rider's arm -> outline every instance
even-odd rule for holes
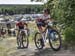
[[[44,21],[51,20],[51,16],[49,14],[44,20]]]
[[[52,18],[46,18],[48,19],[44,19],[44,21],[50,20]]]
[[[18,30],[19,30],[19,29],[18,25],[19,27],[18,22],[15,26],[15,29]]]
[[[14,29],[19,30],[19,27],[17,26],[14,27],[16,28]]]

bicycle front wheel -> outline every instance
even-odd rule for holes
[[[48,35],[49,41],[49,43],[51,47],[54,51],[56,51],[60,50],[61,46],[61,37],[59,33],[55,30],[51,30]]]
[[[28,35],[27,37],[24,33],[22,36],[22,44],[24,48],[28,48],[29,42],[29,40]]]
[[[35,35],[34,39],[35,45],[38,49],[43,49],[43,40],[40,33],[38,31]]]
[[[18,47],[21,47],[21,40],[20,36],[18,37],[17,38],[17,43]]]

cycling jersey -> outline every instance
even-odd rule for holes
[[[40,19],[45,20],[49,18],[51,18],[51,16],[49,15],[42,15],[41,14]]]
[[[24,29],[24,25],[28,26],[27,25],[27,23],[19,22],[15,25],[18,26],[19,29]]]
[[[51,18],[50,15],[42,15],[38,18],[40,19],[37,19],[37,25],[38,27],[42,26],[45,27],[46,23],[43,21],[49,18]]]

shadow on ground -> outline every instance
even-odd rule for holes
[[[53,51],[53,50],[49,48],[44,48],[46,49],[38,50],[33,51],[35,52],[31,51],[33,52],[29,54],[20,55],[23,56],[75,56],[75,53],[74,55],[75,52],[69,51],[71,50],[65,50]]]
[[[53,50],[49,48],[45,48],[47,49],[39,50],[36,52],[35,52],[33,56],[51,56],[49,55],[53,56],[51,55],[57,52],[53,51],[51,51]]]

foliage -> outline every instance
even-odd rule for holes
[[[64,23],[66,27],[65,31],[64,29],[65,40],[68,44],[69,43],[71,42],[75,44],[74,41],[75,43],[75,0],[49,0],[47,3],[46,5],[45,3],[45,7],[49,8],[51,13],[52,18],[56,19],[59,23]]]
[[[67,43],[71,44],[75,44],[75,29],[73,29],[70,27],[69,27],[65,29],[65,38],[66,36],[65,41],[67,41]]]
[[[9,14],[9,15],[18,14],[30,14],[35,12],[36,13],[40,13],[43,8],[43,6],[41,5],[37,6],[39,5],[0,5],[0,14],[6,14],[4,15]]]

